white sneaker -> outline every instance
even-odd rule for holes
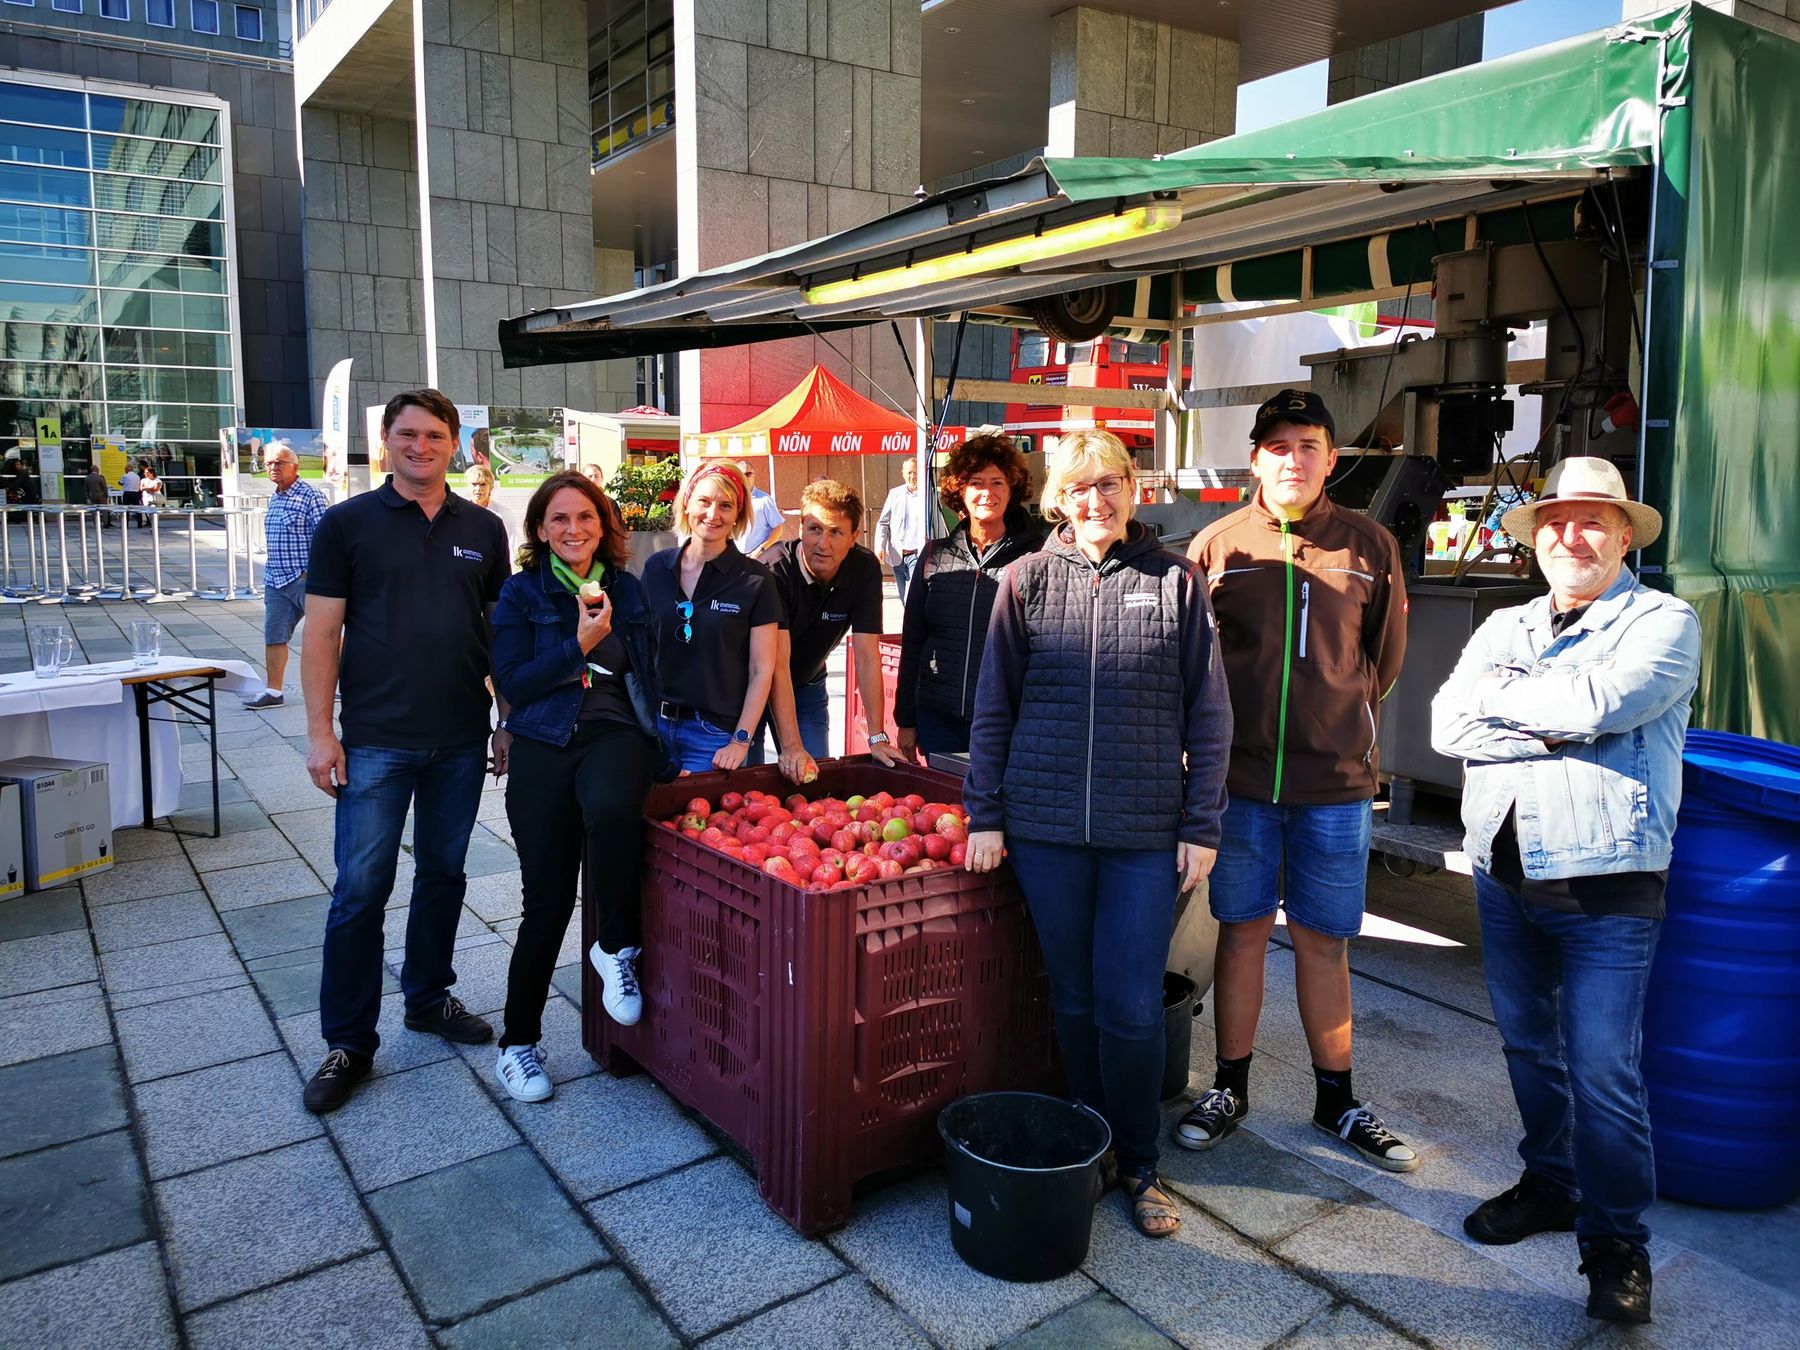
[[[542,1066],[546,1054],[538,1045],[513,1045],[500,1049],[495,1071],[499,1084],[516,1100],[523,1102],[541,1102],[553,1095],[553,1085]]]
[[[608,1015],[621,1026],[633,1026],[640,1020],[644,1007],[638,981],[636,963],[641,949],[637,947],[622,948],[618,954],[607,954],[596,941],[589,950],[589,959],[600,976],[603,986],[603,1006]]]

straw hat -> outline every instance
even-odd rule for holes
[[[1555,465],[1547,477],[1543,494],[1534,501],[1510,508],[1501,518],[1502,528],[1514,539],[1529,543],[1536,532],[1538,508],[1553,502],[1565,500],[1586,500],[1607,502],[1620,508],[1629,518],[1633,534],[1632,549],[1647,547],[1659,536],[1663,524],[1661,514],[1653,507],[1630,500],[1620,471],[1610,460],[1598,457],[1571,457]]]

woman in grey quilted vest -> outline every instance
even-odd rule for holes
[[[1073,1094],[1107,1117],[1134,1224],[1148,1237],[1167,1237],[1180,1227],[1179,1211],[1157,1176],[1160,1094],[1164,1054],[1162,980],[1178,897],[1210,872],[1219,839],[1232,716],[1203,578],[1133,518],[1137,482],[1129,453],[1110,432],[1081,432],[1064,443],[1043,490],[1044,514],[1061,522],[1042,551],[1015,562],[1000,584],[977,686],[965,802],[971,814],[966,862],[971,871],[990,871],[1008,856],[1030,908],[1049,974],[1059,1045]]]

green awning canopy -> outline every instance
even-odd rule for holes
[[[1187,299],[1320,299],[1428,279],[1433,253],[1515,235],[1520,211],[1533,206],[1533,223],[1567,234],[1571,202],[1604,176],[1650,164],[1655,130],[1659,46],[1648,27],[1626,25],[1373,94],[1265,130],[1238,135],[1155,160],[1048,159],[1005,178],[955,189],[841,233],[627,294],[537,311],[502,324],[501,345],[508,365],[633,356],[805,335],[813,331],[968,310],[1003,316],[1035,298],[1115,283],[1124,327],[1167,322],[1170,287],[1139,288],[1137,280],[1182,271]],[[1160,229],[1083,249],[982,263],[996,245],[1016,245],[1152,207]],[[880,276],[874,291],[834,301],[817,288]],[[942,264],[964,258],[973,265],[946,277]]]

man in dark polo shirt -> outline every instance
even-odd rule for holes
[[[458,442],[459,417],[452,401],[430,389],[397,394],[385,407],[381,427],[390,474],[381,487],[330,508],[313,536],[301,672],[308,716],[308,770],[317,787],[336,799],[333,897],[326,924],[320,998],[321,1031],[328,1053],[305,1090],[305,1106],[317,1114],[337,1109],[369,1070],[378,1041],[385,907],[392,892],[405,816],[413,808],[415,869],[401,978],[406,1026],[470,1045],[486,1042],[493,1030],[453,997],[452,948],[466,886],[463,863],[480,800],[490,722],[488,616],[509,571],[504,527],[496,516],[447,490],[446,472]],[[504,772],[508,736],[494,734],[495,772]],[[333,693],[341,695],[340,732],[333,727]]]
[[[837,480],[821,479],[811,483],[802,491],[799,539],[779,543],[766,554],[784,605],[779,658],[765,729],[774,729],[784,771],[795,781],[804,781],[806,757],[823,758],[830,754],[826,668],[829,657],[846,632],[851,632],[857,687],[864,699],[870,752],[886,764],[898,764],[885,725],[885,704],[879,642],[883,626],[881,563],[871,551],[856,543],[865,508],[855,491]],[[764,763],[764,739],[759,729],[751,762]]]

